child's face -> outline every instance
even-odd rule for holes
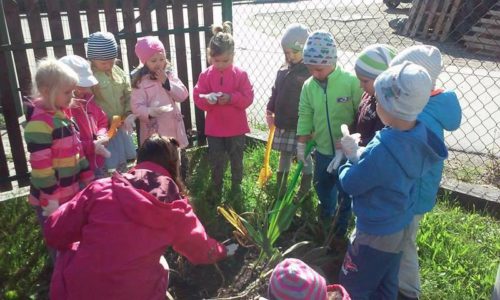
[[[296,64],[301,62],[303,57],[302,56],[302,51],[294,50],[290,48],[284,48],[284,52],[286,61],[288,64]]]
[[[316,79],[320,81],[324,81],[327,79],[328,75],[332,73],[333,72],[335,68],[334,66],[314,65],[306,65],[311,75]]]
[[[233,64],[234,54],[235,53],[231,53],[227,52],[220,55],[211,57],[210,60],[212,64],[216,69],[220,71],[224,70]]]
[[[85,98],[86,95],[91,94],[92,94],[92,91],[90,87],[84,87],[76,86],[74,90],[74,96],[77,98],[81,98],[81,99]]]
[[[375,92],[374,89],[374,81],[376,80],[357,74],[357,76],[360,82],[360,87],[368,94],[372,96],[373,96]]]
[[[58,109],[62,109],[67,108],[70,104],[73,97],[73,91],[75,90],[76,86],[77,85],[67,85],[62,87],[61,87],[57,93],[56,91],[54,102],[55,107]]]
[[[96,70],[103,72],[110,72],[112,69],[114,65],[115,61],[115,59],[112,59],[108,60],[92,60],[92,62]]]
[[[151,72],[156,73],[156,72],[161,70],[165,70],[167,63],[165,53],[161,52],[157,52],[159,53],[156,53],[147,60],[145,64],[146,66]]]
[[[379,118],[383,124],[387,126],[391,126],[391,124],[392,116],[389,114],[387,112],[379,103],[377,99],[376,106],[376,111]],[[377,97],[376,94],[375,97]]]

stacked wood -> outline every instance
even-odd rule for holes
[[[500,57],[500,5],[498,4],[490,9],[470,30],[471,34],[462,36],[465,43],[466,48],[475,52],[495,57]]]
[[[452,25],[458,10],[461,4],[462,0],[413,0],[412,4],[413,4],[409,14],[409,18],[402,30],[401,34],[413,37],[419,37],[424,39],[444,41],[448,38],[448,34]]]

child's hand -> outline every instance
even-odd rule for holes
[[[161,70],[159,70],[155,72],[155,76],[158,81],[160,81],[161,84],[164,84],[168,78],[167,79],[167,75],[165,71],[160,69]]]
[[[308,165],[307,162],[305,155],[305,153],[306,143],[300,142],[298,142],[297,145],[297,158],[298,160],[303,162],[303,166],[305,167]]]
[[[268,127],[268,128],[272,128],[275,124],[275,119],[274,115],[271,111],[267,111],[266,114],[266,120]]]
[[[231,100],[231,95],[226,93],[222,93],[222,95],[218,97],[218,101],[219,105],[224,105],[228,104]]]
[[[42,215],[46,217],[50,216],[59,206],[59,201],[57,200],[48,200],[48,204],[45,206],[41,206],[42,210]]]
[[[166,105],[157,107],[150,107],[148,108],[148,112],[149,116],[153,117],[157,117],[162,114],[173,110],[173,106],[170,104]]]
[[[109,140],[108,138],[101,138],[94,141],[94,150],[96,155],[100,155],[106,158],[107,158],[111,157],[111,153],[105,148],[104,144],[107,144]]]
[[[218,100],[218,97],[222,95],[223,94],[219,92],[217,93],[202,94],[198,95],[202,98],[208,99],[207,100],[207,102],[212,105],[216,104]]]
[[[344,158],[344,154],[342,151],[342,149],[335,149],[335,155],[331,162],[330,163],[327,168],[327,172],[329,173],[333,173],[336,169],[337,170],[340,164]]]
[[[226,246],[227,256],[233,256],[238,248],[239,246],[239,245],[235,243],[231,243],[233,244],[230,244]]]
[[[341,140],[342,149],[346,156],[351,162],[356,163],[359,161],[359,157],[358,152],[359,147],[358,144],[360,139],[360,135],[361,134],[357,133],[351,135],[347,126],[348,125],[342,124],[341,129],[343,136]]]
[[[137,117],[133,114],[129,114],[125,119],[123,122],[123,126],[124,130],[128,133],[132,133],[135,127],[135,122]]]

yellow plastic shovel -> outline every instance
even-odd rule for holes
[[[275,129],[275,128],[274,124],[270,129],[270,130],[267,142],[265,155],[264,157],[263,166],[260,171],[259,175],[258,182],[259,187],[263,187],[271,176],[272,172],[269,164],[271,149],[273,141]]]

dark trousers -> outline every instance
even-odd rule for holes
[[[232,185],[241,185],[243,174],[243,156],[245,145],[245,138],[244,134],[239,136],[229,137],[217,137],[207,136],[208,146],[208,152],[214,186],[218,189],[222,188],[224,172],[229,158],[231,166]]]

